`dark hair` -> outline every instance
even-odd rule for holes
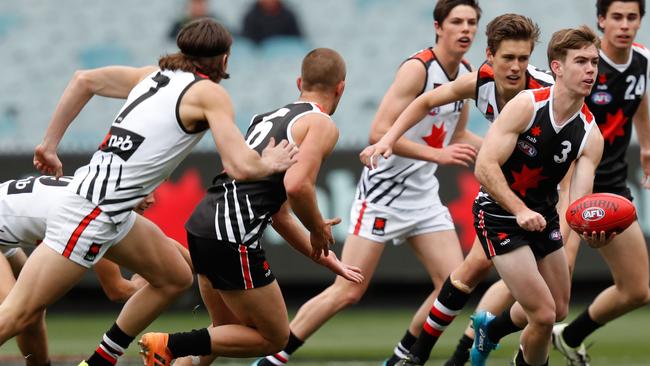
[[[597,12],[597,16],[602,17],[606,17],[608,10],[612,3],[616,1],[627,2],[635,2],[638,4],[641,18],[645,15],[645,0],[597,0],[596,4]],[[603,29],[597,24],[598,29],[603,32]]]
[[[206,75],[212,80],[217,82],[230,76],[225,72],[223,59],[230,53],[230,48],[232,44],[232,37],[230,33],[224,26],[209,18],[201,18],[185,25],[178,34],[176,42],[181,52],[179,52],[161,57],[158,62],[160,69],[179,70],[195,73],[201,73]]]
[[[488,48],[494,56],[502,41],[507,40],[521,40],[530,41],[531,45],[531,52],[533,49],[536,42],[537,44],[540,34],[540,30],[537,24],[532,21],[529,17],[517,14],[508,13],[498,16],[488,23],[486,30],[487,42]]]
[[[332,49],[328,48],[316,48],[308,53],[303,60],[301,69],[302,89],[305,91],[329,91],[336,87],[341,81],[345,80],[346,72],[345,62],[339,53]]]
[[[447,18],[449,14],[456,6],[465,5],[472,7],[476,11],[477,15],[477,20],[479,20],[482,12],[477,0],[439,0],[436,4],[433,11],[433,19],[441,25],[443,21]]]
[[[550,67],[552,61],[555,60],[564,61],[566,57],[568,50],[575,49],[580,49],[593,44],[598,48],[600,47],[600,40],[593,30],[585,25],[575,28],[563,29],[555,32],[549,42],[547,52],[548,62]]]

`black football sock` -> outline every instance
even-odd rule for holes
[[[488,326],[488,330],[487,335],[490,341],[494,343],[498,343],[502,337],[506,336],[506,335],[520,331],[523,329],[514,324],[511,318],[510,313],[511,308],[508,308],[500,315],[495,318]]]
[[[168,340],[167,347],[175,359],[186,356],[194,356],[211,355],[211,340],[209,332],[206,327],[201,329],[195,330],[188,332],[171,333]]]
[[[595,322],[590,316],[587,308],[574,320],[565,328],[562,334],[562,337],[567,345],[573,348],[579,347],[586,337],[603,325]]]
[[[383,364],[387,366],[392,366],[394,365],[408,354],[413,345],[416,341],[416,337],[408,330],[406,330],[405,334],[395,347],[393,353],[389,359]]]
[[[281,364],[285,364],[289,361],[291,354],[304,344],[304,341],[299,339],[293,332],[290,332],[289,339],[285,348],[285,349],[275,354],[266,356],[258,361],[257,366],[275,366]]]
[[[473,344],[473,339],[468,336],[464,334],[459,341],[453,354],[447,361],[444,366],[462,366],[466,364],[469,359],[469,353],[471,348]]]
[[[99,345],[95,351],[86,362],[87,362],[89,366],[112,366],[116,364],[118,359],[128,347],[135,337],[130,336],[123,332],[115,322],[112,327],[104,335]]]

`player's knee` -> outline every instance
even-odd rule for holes
[[[347,283],[341,282],[337,280],[328,290],[328,294],[331,299],[333,303],[338,303],[342,307],[346,307],[357,304],[361,299],[365,292],[365,287],[357,284],[353,284],[345,279]]]
[[[183,292],[191,287],[193,282],[193,275],[188,265],[184,262],[178,264],[167,271],[164,276],[154,277],[156,278],[148,282],[153,286],[159,288],[164,289],[172,294],[175,294]]]
[[[636,286],[636,287],[623,291],[623,302],[632,308],[640,307],[650,302],[650,288],[643,286]]]
[[[555,322],[557,316],[555,304],[551,303],[545,306],[541,306],[534,311],[529,315],[529,322],[534,323],[539,326],[550,326],[552,327]]]
[[[566,303],[556,304],[555,317],[555,322],[559,322],[563,320],[567,317],[569,308],[568,303],[564,302]]]

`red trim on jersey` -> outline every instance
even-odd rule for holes
[[[247,247],[243,245],[239,245],[240,258],[241,266],[244,279],[245,289],[253,289],[253,284],[252,279],[250,271],[250,267],[248,258]]]
[[[79,224],[72,234],[67,243],[63,253],[63,257],[69,258],[73,250],[77,243],[80,236],[90,223],[93,220],[101,213],[100,207],[95,207],[93,211],[86,216]]]
[[[360,210],[359,216],[358,216],[353,235],[358,235],[362,223],[362,219],[366,208],[367,206],[365,199],[362,203],[362,206]]]
[[[536,89],[532,91],[535,99],[535,102],[540,102],[549,99],[550,95],[551,89],[550,87],[545,87],[547,88]]]
[[[288,359],[284,357],[278,353],[277,353],[273,355],[273,357],[285,364],[288,363]]]
[[[436,317],[446,322],[452,322],[455,317],[456,316],[451,316],[444,313],[437,308],[435,307],[435,303],[434,305],[431,309],[431,313]]]
[[[96,348],[96,353],[98,354],[107,361],[113,365],[116,365],[118,359],[112,356],[107,353],[101,347]]]
[[[315,106],[316,104],[316,108],[317,106],[319,110],[323,113],[325,113],[324,109],[323,108],[319,103],[313,102],[312,102]]]
[[[435,54],[434,54],[432,49],[425,49],[418,53],[413,56],[412,59],[418,59],[425,63],[425,64],[435,59]]]
[[[494,71],[491,65],[485,63],[480,67],[479,72],[479,78],[487,78],[494,79]]]
[[[646,47],[642,44],[641,43],[633,42],[632,45],[635,46],[645,49],[647,49],[647,47]]]
[[[197,70],[196,75],[197,75],[205,79],[209,79],[209,76],[201,72],[198,72]]]
[[[590,111],[586,103],[582,105],[581,112],[585,117],[585,119],[587,123],[591,123],[594,119],[593,115]]]
[[[536,79],[531,76],[529,76],[527,82],[528,80],[528,84],[527,89],[538,89],[543,87],[543,85],[539,83]]]
[[[442,331],[431,326],[425,321],[425,322],[423,325],[423,330],[427,333],[433,336],[438,337],[442,334]]]

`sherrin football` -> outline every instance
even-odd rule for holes
[[[570,204],[566,212],[566,219],[570,227],[578,233],[588,232],[586,233],[605,231],[608,235],[614,232],[620,233],[630,226],[636,219],[636,210],[634,205],[627,199],[619,195],[608,193],[595,193],[586,195]]]

